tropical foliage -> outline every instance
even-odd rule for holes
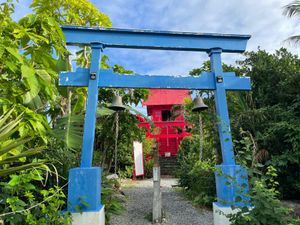
[[[289,17],[299,17],[300,13],[300,2],[299,0],[295,0],[293,1],[287,5],[285,6],[283,14]],[[289,40],[294,42],[297,43],[298,43],[300,39],[300,35],[296,35],[289,37]]]
[[[180,149],[178,155],[178,159],[179,165],[178,172],[179,182],[180,186],[184,188],[184,191],[188,198],[192,200],[194,204],[202,206],[206,206],[211,207],[211,203],[215,201],[216,197],[215,196],[216,191],[215,188],[214,168],[215,162],[211,156],[211,158],[207,156],[209,147],[205,145],[204,156],[200,161],[199,142],[199,136],[193,135],[195,136],[184,138],[180,145]]]
[[[248,168],[251,188],[249,195],[251,202],[255,209],[250,210],[246,207],[241,209],[241,213],[231,217],[233,224],[270,224],[270,220],[274,224],[299,224],[290,217],[290,211],[281,204],[279,199],[298,199],[300,193],[299,184],[300,122],[299,93],[298,88],[300,84],[300,59],[285,49],[280,49],[272,54],[260,49],[256,52],[247,52],[243,61],[238,62],[239,67],[223,65],[224,71],[234,71],[241,76],[246,74],[251,77],[252,85],[252,91],[246,93],[228,92],[227,96],[237,164],[238,163]],[[203,177],[208,178],[213,175],[214,169],[209,169],[208,165],[212,166],[210,159],[215,159],[210,155],[213,151],[216,156],[216,163],[221,163],[220,145],[213,137],[217,137],[216,126],[217,122],[215,114],[213,92],[201,92],[206,104],[213,110],[208,113],[203,111],[202,116],[204,123],[204,159],[199,162],[199,148],[195,147],[199,142],[196,135],[192,138],[187,138],[183,140],[179,154],[179,177],[181,186],[185,188],[185,192],[197,200],[197,195],[214,197],[210,191],[193,185],[198,180],[204,182]],[[191,115],[189,103],[187,103],[185,116],[193,125],[198,123],[197,114]],[[203,71],[209,71],[209,63],[204,63],[202,67],[192,71],[191,75],[196,75]],[[205,199],[209,199],[210,204],[213,198],[201,197],[197,205],[206,205]],[[198,134],[199,130],[196,125],[191,131]]]
[[[70,215],[61,213],[66,200],[65,195],[62,190],[66,185],[62,187],[55,186],[50,188],[46,186],[47,181],[45,177],[44,171],[35,169],[28,172],[22,172],[17,174],[11,175],[9,180],[0,184],[2,190],[0,195],[1,201],[0,205],[1,217],[7,224],[33,224],[31,225],[46,224],[61,225],[70,224],[71,220]]]
[[[19,137],[16,134],[21,128],[19,124],[22,120],[22,114],[16,118],[10,121],[10,117],[14,110],[13,107],[11,110],[4,114],[0,118],[0,164],[1,168],[0,173],[0,177],[6,176],[26,169],[38,167],[45,166],[43,161],[35,159],[28,162],[27,158],[34,155],[38,154],[42,151],[43,147],[35,147],[28,149],[24,146],[34,138],[30,137]],[[10,137],[15,136],[15,139]]]
[[[15,3],[9,0],[0,4],[0,182],[0,218],[7,224],[70,224],[70,215],[59,212],[66,207],[67,179],[69,168],[79,166],[87,88],[58,88],[58,73],[63,70],[70,70],[74,61],[79,66],[89,68],[91,51],[89,47],[79,47],[71,58],[60,25],[71,25],[111,27],[112,24],[108,16],[101,12],[91,3],[86,0],[32,0],[30,8],[33,12],[16,21],[12,19]],[[279,49],[273,54],[260,50],[244,54],[246,58],[235,66],[223,65],[224,71],[234,71],[240,76],[247,74],[252,79],[252,91],[245,93],[228,93],[228,101],[237,162],[249,168],[250,182],[252,188],[249,196],[256,210],[244,211],[230,218],[234,224],[275,224],[297,223],[289,217],[289,211],[281,206],[279,198],[295,199],[300,197],[300,90],[300,59],[285,49]],[[192,102],[188,100],[185,105],[185,116],[188,123],[195,124],[188,129],[194,135],[183,140],[178,156],[180,184],[191,199],[198,205],[208,205],[215,200],[214,165],[222,163],[217,128],[218,119],[215,114],[213,91],[202,91],[197,93],[202,96],[209,107],[208,111],[201,114],[204,127],[198,127],[199,115],[191,112]],[[116,89],[100,89],[99,94],[99,107],[97,117],[94,164],[102,166],[108,172],[112,172],[115,166],[114,158],[116,158],[117,173],[123,177],[132,177],[132,142],[138,140],[144,143],[145,156],[151,156],[154,144],[146,140],[144,131],[138,128],[136,117],[139,113],[129,107],[123,112],[119,113],[106,109],[115,94],[123,95],[124,104],[137,104],[148,97],[148,90]],[[117,181],[104,178],[102,201],[106,205],[107,219],[114,213],[120,213],[123,209],[121,205],[122,199]],[[119,65],[111,65],[108,56],[102,55],[101,67],[119,73],[130,75],[134,72]],[[294,1],[285,8],[286,16],[299,16],[299,1]],[[209,71],[210,63],[206,61],[202,66],[191,71],[191,75],[196,76],[203,71]],[[145,163],[147,176],[151,176],[153,159]],[[203,129],[204,138],[203,149],[201,154],[199,133]],[[299,35],[290,39],[299,41]]]
[[[255,157],[266,165],[272,165],[278,170],[278,177],[277,179],[280,184],[279,190],[283,198],[297,198],[300,192],[299,179],[300,141],[300,132],[299,128],[300,122],[299,93],[298,88],[300,84],[300,78],[299,74],[300,68],[300,62],[299,57],[288,52],[284,49],[281,49],[272,54],[262,51],[246,53],[247,58],[241,65],[249,70],[248,74],[252,80],[252,86],[253,90],[248,98],[248,109],[233,118],[241,118],[238,125],[245,131],[249,131],[254,141],[255,147]],[[235,133],[239,132],[236,129]]]
[[[276,169],[269,165],[265,175],[259,177],[259,179],[253,177],[250,181],[252,187],[249,192],[251,208],[249,207],[243,207],[238,209],[236,214],[231,214],[228,216],[232,225],[258,225],[256,224],[263,225],[275,224],[288,225],[295,225],[300,224],[300,220],[293,219],[290,214],[291,210],[286,207],[282,204],[278,198],[278,194],[277,188],[279,183],[276,181]]]
[[[107,27],[111,27],[111,22],[107,15],[101,12],[92,4],[86,0],[78,1],[55,1],[33,0],[31,4],[32,13],[25,16],[16,22],[12,18],[15,3],[8,1],[0,4],[0,54],[1,58],[0,67],[1,74],[0,79],[0,161],[1,209],[0,218],[7,224],[70,224],[70,217],[66,214],[61,214],[60,211],[66,207],[67,178],[69,168],[78,166],[80,155],[83,119],[86,97],[86,88],[58,88],[58,72],[64,70],[70,70],[72,64],[69,58],[70,54],[66,48],[64,37],[60,25],[81,25]],[[106,210],[107,214],[120,212],[122,208],[114,193],[118,192],[110,183],[104,186],[103,200],[107,206]],[[148,92],[144,90],[120,90],[120,94],[124,94],[126,103],[138,103],[141,98],[145,98]],[[90,48],[84,47],[79,49],[75,59],[78,65],[88,67],[90,60]],[[103,55],[101,67],[106,68],[112,67],[116,72],[127,73],[133,73],[117,65],[108,66],[108,57]],[[111,100],[116,90],[104,90],[100,92],[101,103]],[[141,138],[143,131],[137,132],[125,143],[120,143],[125,152],[131,152],[131,146],[127,144],[135,135]],[[105,110],[99,108],[98,123],[105,120]],[[120,124],[124,124],[129,119],[124,116],[125,122],[121,116]],[[114,139],[114,135],[110,137],[104,137]],[[113,112],[109,112],[113,118]],[[129,116],[132,120],[135,116]],[[44,154],[39,154],[42,150]]]

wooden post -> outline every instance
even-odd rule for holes
[[[157,142],[154,149],[154,157],[153,176],[153,187],[154,191],[153,200],[153,204],[152,219],[153,223],[161,223],[162,221],[162,201],[160,185],[161,176],[160,175],[159,155],[159,150]]]

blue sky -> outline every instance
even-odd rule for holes
[[[246,34],[253,35],[248,44],[247,50],[256,50],[259,45],[261,49],[265,49],[272,52],[282,46],[297,54],[300,48],[284,41],[287,37],[300,33],[300,29],[299,20],[287,18],[282,15],[283,7],[292,0],[199,0],[147,0],[143,1],[139,0],[91,0],[99,9],[110,17],[114,27],[119,28],[133,28],[163,30],[182,31],[227,33]],[[203,53],[145,50],[109,49],[104,52],[109,55],[111,64],[120,64],[141,74],[154,74],[183,75],[188,73],[192,68],[199,67],[203,61],[208,59],[207,55]],[[19,18],[31,11],[27,8],[31,0],[21,0],[16,9],[15,18]],[[223,61],[232,64],[238,59],[243,57],[238,54],[223,54]]]
[[[134,28],[164,30],[203,32],[250,34],[252,37],[248,44],[247,50],[257,50],[258,46],[272,52],[282,46],[286,47],[295,53],[299,53],[300,48],[283,41],[288,37],[295,34],[300,33],[299,20],[286,18],[282,13],[284,5],[288,4],[292,0],[182,0],[149,0],[145,1],[133,0],[93,0],[92,2],[99,7],[99,9],[109,15],[113,23],[113,27],[128,28]],[[206,54],[200,53],[161,51],[117,50],[114,49],[111,54],[111,61],[121,64],[140,73],[161,74],[174,74],[178,75],[185,74],[190,70],[200,65],[203,61],[208,59]],[[234,63],[236,59],[240,59],[242,55],[234,54],[224,54],[223,59],[225,62]]]
[[[248,34],[253,35],[248,44],[247,50],[257,50],[258,46],[262,49],[272,52],[282,46],[299,55],[299,47],[284,41],[291,35],[300,34],[300,29],[299,20],[287,18],[282,14],[283,7],[292,0],[179,0],[91,0],[99,9],[110,17],[114,28],[130,28],[162,30],[181,31],[225,33]],[[208,59],[205,53],[144,50],[110,49],[104,51],[109,55],[110,60],[110,64],[119,64],[140,74],[179,75],[185,75],[192,69],[201,66],[202,62]],[[16,8],[16,12],[14,16],[17,19],[30,12],[28,8],[30,0],[21,0]],[[236,60],[242,59],[242,55],[238,54],[223,54],[223,61],[227,63],[234,64]]]

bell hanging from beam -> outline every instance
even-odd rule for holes
[[[125,107],[122,102],[122,97],[118,95],[114,95],[112,102],[112,103],[108,108],[115,111],[124,111],[125,109]]]
[[[193,101],[193,105],[192,112],[198,112],[203,111],[208,109],[208,106],[205,104],[204,103],[202,98],[198,96],[199,97],[196,97]]]

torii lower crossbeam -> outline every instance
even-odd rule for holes
[[[100,88],[132,88],[137,89],[141,88],[160,89],[179,89],[202,90],[216,90],[215,80],[214,76],[212,72],[202,72],[200,76],[194,77],[186,75],[187,76],[178,76],[156,75],[139,75],[135,74],[127,75],[114,73],[112,70],[107,70],[101,69],[99,77],[98,86]],[[64,72],[60,74],[59,83],[60,86],[65,86],[84,87],[88,86],[89,79],[90,75],[89,69],[83,68],[78,68],[76,72]],[[228,90],[251,90],[250,79],[247,77],[237,77],[234,72],[226,72],[218,79],[221,79],[225,89]]]

